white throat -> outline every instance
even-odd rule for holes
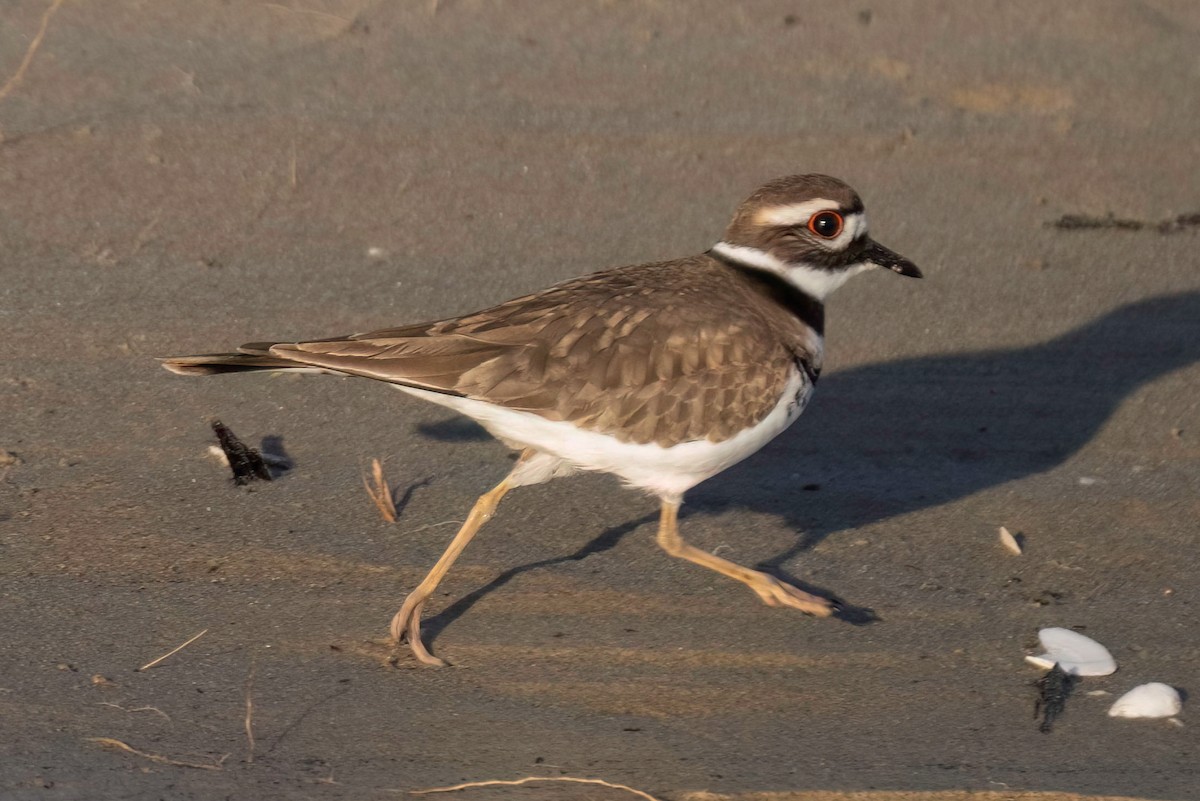
[[[732,261],[779,275],[794,286],[819,301],[824,301],[827,296],[842,285],[851,277],[867,269],[870,265],[860,264],[836,271],[831,271],[803,264],[795,264],[782,261],[770,254],[756,248],[734,245],[722,241],[713,246],[712,251]]]

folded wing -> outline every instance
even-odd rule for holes
[[[723,287],[703,286],[707,271],[698,269],[698,286],[657,286],[653,264],[586,277],[461,318],[324,340],[294,343],[257,343],[242,347],[245,354],[482,400],[616,436],[623,440],[667,446],[691,440],[724,440],[765,417],[779,400],[792,369],[793,357],[766,320],[748,311]]]

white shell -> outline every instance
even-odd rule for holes
[[[1137,686],[1119,698],[1110,709],[1108,714],[1114,717],[1137,718],[1158,718],[1171,717],[1180,713],[1182,709],[1182,700],[1178,691],[1169,685],[1155,682]]]
[[[1023,549],[1020,539],[1012,534],[1006,527],[1002,526],[999,529],[999,539],[1002,545],[1008,550],[1015,555],[1022,555]]]
[[[217,445],[209,445],[206,450],[206,455],[215,459],[226,467],[230,467],[228,458],[224,451]]]
[[[1105,676],[1116,671],[1116,663],[1109,651],[1102,645],[1088,637],[1069,629],[1053,627],[1039,630],[1039,641],[1048,653],[1038,656],[1027,656],[1025,660],[1040,667],[1050,669],[1056,662],[1065,672],[1078,676]]]

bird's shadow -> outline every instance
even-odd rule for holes
[[[800,533],[793,544],[757,566],[805,589],[829,596],[822,588],[809,587],[785,571],[789,561],[831,534],[965,498],[989,488],[1056,468],[1085,446],[1127,397],[1152,380],[1200,361],[1200,292],[1187,292],[1130,303],[1049,341],[1023,347],[913,358],[834,372],[822,378],[812,404],[799,423],[757,455],[723,474],[721,480],[701,485],[687,497],[690,511],[703,515],[734,508],[775,515]],[[586,557],[613,547],[624,535],[655,518],[650,515],[608,529],[574,553],[512,568],[426,622],[430,639],[487,594],[529,570]],[[871,622],[872,611],[843,604],[841,617],[851,623]]]
[[[778,516],[800,534],[791,546],[761,562],[766,569],[777,569],[832,534],[962,499],[982,491],[1057,468],[1086,446],[1125,400],[1150,381],[1200,361],[1200,292],[1188,292],[1127,304],[1052,340],[1024,347],[924,357],[871,365],[831,374],[822,380],[811,407],[795,428],[766,447],[761,455],[730,470],[727,480],[698,486],[694,500],[701,509],[746,508]],[[818,493],[797,491],[809,482],[820,482]],[[1170,432],[1147,432],[1167,438]]]
[[[279,435],[268,435],[261,438],[259,452],[269,470],[272,481],[281,478],[294,469],[296,463],[284,446],[283,437]]]
[[[571,554],[539,560],[510,568],[485,585],[462,597],[434,616],[422,621],[422,633],[427,643],[431,643],[440,632],[460,617],[484,596],[502,587],[521,574],[540,568],[580,560],[615,547],[622,537],[657,518],[657,514],[649,514],[635,520],[626,522],[608,529]]]
[[[479,425],[469,418],[456,416],[442,420],[418,424],[417,433],[428,438],[451,443],[485,441],[490,439],[490,435]]]

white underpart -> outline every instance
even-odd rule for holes
[[[801,263],[797,264],[787,263],[764,251],[752,247],[733,245],[723,241],[713,246],[712,250],[725,257],[743,264],[765,270],[779,275],[802,291],[814,298],[821,301],[853,276],[871,267],[869,262],[835,270],[829,270]]]
[[[533,484],[578,470],[598,471],[615,474],[630,486],[648,491],[664,499],[679,500],[686,491],[756,452],[790,425],[803,412],[814,387],[799,370],[794,370],[779,401],[762,421],[726,440],[716,443],[705,440],[691,441],[668,447],[624,442],[605,434],[580,428],[568,422],[548,420],[535,414],[510,409],[483,401],[438,393],[408,386],[396,385],[402,391],[455,410],[477,421],[494,436],[510,444],[533,449],[542,455],[517,468],[513,478],[517,484]]]

